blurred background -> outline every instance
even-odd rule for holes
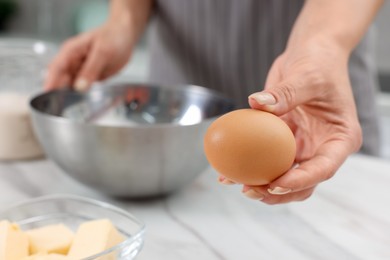
[[[3,39],[29,38],[51,42],[54,49],[61,45],[64,40],[72,36],[100,25],[107,17],[109,1],[105,0],[17,0],[0,0],[0,31]],[[390,3],[386,2],[385,6],[381,10],[375,22],[375,28],[377,37],[376,46],[376,60],[379,72],[378,79],[379,87],[377,100],[378,110],[381,121],[381,132],[383,139],[382,157],[390,158],[390,40],[390,34],[388,28],[390,21]],[[128,80],[140,82],[146,81],[148,73],[148,65],[149,61],[148,50],[148,30],[138,46],[131,60],[125,68],[116,76],[109,81],[117,81]],[[0,60],[0,69],[4,69],[4,64],[2,65]]]

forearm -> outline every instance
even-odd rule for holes
[[[110,7],[110,11],[109,18],[107,21],[108,24],[112,24],[115,26],[123,26],[129,29],[129,33],[133,34],[134,38],[138,38],[138,37],[143,31],[147,23],[150,16],[152,10],[153,0],[111,0]]]
[[[349,54],[359,42],[374,18],[384,1],[385,0],[306,0],[305,4],[295,24],[289,39],[288,47],[294,47],[314,41],[323,41],[327,44],[332,44],[341,48],[341,50]]]

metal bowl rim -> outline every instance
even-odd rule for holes
[[[134,125],[130,126],[122,125],[101,125],[93,123],[87,122],[82,122],[74,121],[70,119],[59,116],[52,115],[41,111],[34,107],[33,103],[38,99],[42,97],[50,94],[54,92],[62,91],[64,90],[56,90],[52,91],[38,94],[34,96],[30,99],[29,104],[30,109],[33,113],[51,120],[52,121],[64,124],[69,124],[90,127],[96,127],[102,129],[149,129],[187,127],[192,127],[197,126],[204,123],[208,123],[213,121],[217,118],[223,115],[222,114],[204,119],[197,123],[186,125],[181,125],[178,123],[166,123],[146,124]],[[203,87],[196,85],[188,85],[184,84],[180,85],[172,85],[160,87],[156,84],[140,83],[118,83],[120,84],[115,84],[115,88],[122,88],[134,86],[144,86],[150,88],[160,88],[173,90],[192,91],[196,92],[203,95],[210,95],[217,98],[225,101],[227,105],[231,106],[233,111],[234,107],[234,104],[232,100],[226,97],[222,94],[216,91]],[[97,92],[102,92],[106,90],[113,91],[106,87],[105,90],[93,89],[89,92],[85,93],[77,93],[83,96]]]

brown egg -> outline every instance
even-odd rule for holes
[[[290,129],[285,122],[278,117],[270,113],[252,109],[241,109],[225,114],[213,122],[207,131],[204,140],[204,146],[206,157],[213,168],[226,177],[238,183],[249,185],[263,185],[269,183],[290,169],[294,161],[296,150],[296,145],[294,136]]]

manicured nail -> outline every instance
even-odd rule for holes
[[[247,191],[243,190],[244,195],[249,198],[256,200],[262,200],[264,199],[264,195],[252,189],[248,189]]]
[[[82,78],[81,78],[77,80],[74,87],[75,87],[76,90],[82,92],[87,90],[88,86],[88,81]]]
[[[250,99],[254,99],[258,104],[263,105],[274,105],[276,104],[276,100],[274,96],[272,94],[264,92],[258,92],[260,93],[255,93],[250,95],[249,97]]]
[[[283,195],[288,193],[292,191],[292,189],[288,188],[278,187],[274,187],[276,188],[270,188],[269,187],[268,192],[275,195]]]
[[[219,176],[218,181],[222,184],[228,185],[232,185],[236,183],[232,181],[223,176]]]

